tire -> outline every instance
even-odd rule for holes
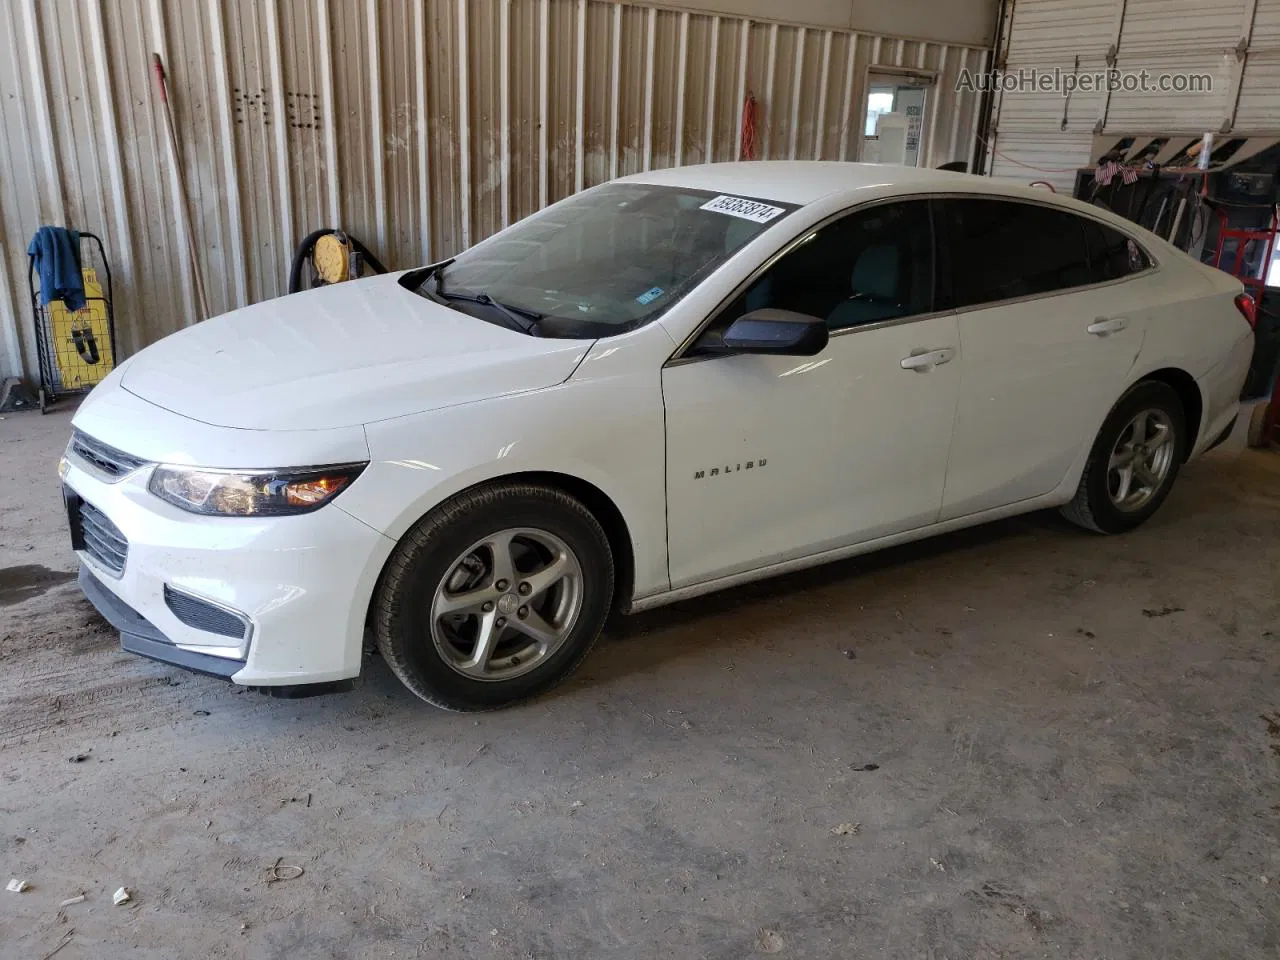
[[[1126,532],[1143,524],[1158,510],[1171,489],[1188,448],[1185,414],[1177,392],[1161,381],[1143,381],[1131,388],[1115,405],[1095,440],[1074,498],[1062,508],[1063,515],[1075,524],[1098,533],[1115,534]],[[1155,436],[1157,426],[1166,425],[1169,432],[1168,461],[1141,459],[1142,467],[1151,473],[1150,462],[1164,464],[1157,484],[1145,483],[1131,471],[1130,484],[1151,491],[1144,499],[1133,493],[1125,506],[1117,502],[1116,494],[1121,492],[1121,485],[1111,468],[1113,453],[1120,461],[1129,454],[1121,448],[1133,446],[1135,417],[1148,413],[1147,429]]]
[[[1250,413],[1250,419],[1247,430],[1247,446],[1251,448],[1265,448],[1269,446],[1270,439],[1267,435],[1267,422],[1269,410],[1269,404],[1265,400],[1254,405]],[[1279,395],[1275,402],[1280,402]]]
[[[519,483],[498,483],[466,491],[434,509],[403,537],[386,565],[375,601],[374,624],[378,649],[398,678],[417,696],[436,706],[453,711],[495,710],[546,691],[569,675],[582,662],[597,639],[613,604],[614,564],[607,536],[593,515],[578,501],[555,488]],[[566,571],[559,580],[524,600],[518,593],[561,570]],[[511,581],[499,591],[499,555],[513,558]],[[484,597],[487,607],[468,604],[458,613],[440,613],[438,608],[467,601],[474,597]],[[492,654],[480,654],[480,633],[490,623]],[[534,629],[535,619],[545,638],[556,631],[556,640],[533,641],[524,631]]]

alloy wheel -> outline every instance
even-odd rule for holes
[[[1107,477],[1107,488],[1111,502],[1118,510],[1128,513],[1140,510],[1161,490],[1169,475],[1176,455],[1175,430],[1170,416],[1160,408],[1145,409],[1134,416],[1120,433],[1109,459]]]
[[[503,529],[473,544],[451,564],[433,596],[430,618],[432,639],[439,654],[453,670],[475,681],[504,681],[527,674],[556,653],[572,632],[583,606],[583,574],[578,558],[562,539],[546,531],[533,528]]]

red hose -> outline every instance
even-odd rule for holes
[[[752,93],[748,93],[743,105],[742,120],[742,138],[740,148],[740,160],[754,160],[756,148],[756,121],[757,101]]]

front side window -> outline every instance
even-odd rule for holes
[[[927,200],[884,203],[853,213],[816,230],[754,281],[749,288],[724,310],[701,345],[704,351],[715,348],[714,337],[741,315],[762,308],[779,308],[824,319],[832,331],[925,313],[932,309],[933,279],[931,229]]]
[[[537,336],[593,338],[614,335],[650,323],[699,283],[734,252],[794,210],[793,204],[674,187],[623,183],[594,188],[508,228],[415,283],[411,273],[405,283],[427,296],[491,322],[517,327]]]
[[[951,306],[960,308],[1033,295],[1045,294],[1094,283],[1083,220],[1068,212],[1041,205],[1010,200],[983,198],[956,198],[937,201],[946,226],[945,241],[951,287]]]

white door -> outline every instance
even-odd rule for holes
[[[941,200],[935,205],[947,230],[942,259],[949,260],[965,365],[941,519],[946,520],[1033,498],[1055,490],[1118,396],[1142,346],[1150,297],[1142,293],[1143,279],[1124,281],[1125,276],[1150,266],[1139,249],[1123,236],[1096,221],[1046,206],[988,199]]]
[[[775,264],[718,315],[687,356],[675,360],[662,371],[667,433],[668,538],[672,586],[678,587],[929,524],[939,513],[961,367],[955,315],[933,313],[931,245],[926,201],[876,205],[828,224]],[[833,338],[817,357],[716,354],[719,335],[739,315],[768,305],[826,318]]]

